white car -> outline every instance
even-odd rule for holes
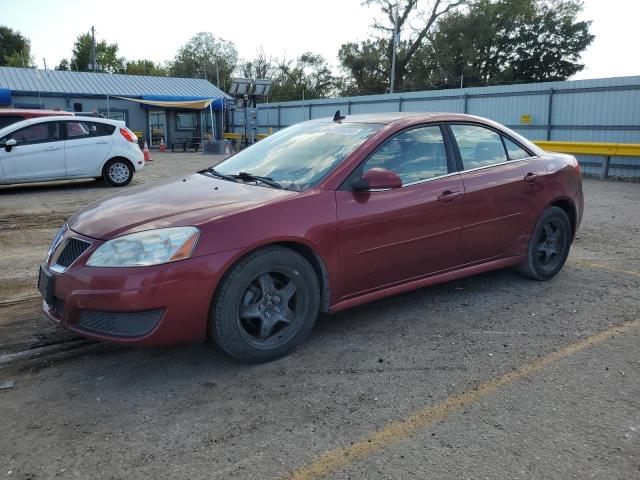
[[[62,116],[50,116],[30,119],[15,123],[0,130],[0,184],[9,184],[83,178],[103,178],[109,185],[118,187],[127,185],[132,180],[133,174],[144,167],[144,156],[138,145],[138,140],[135,134],[125,126],[124,122],[97,118]]]

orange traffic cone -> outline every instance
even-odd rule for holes
[[[160,143],[159,151],[162,152],[166,152],[166,150],[164,140],[162,136]]]
[[[145,163],[153,161],[152,160],[150,154],[150,153],[147,142],[145,139],[143,149],[144,159]]]

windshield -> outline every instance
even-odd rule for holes
[[[380,129],[383,125],[355,123],[300,123],[282,130],[262,140],[215,166],[217,172],[227,175],[238,175],[241,171],[256,176],[268,177],[289,190],[302,191],[315,185],[369,137]]]

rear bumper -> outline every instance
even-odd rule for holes
[[[123,268],[100,268],[81,266],[73,267],[61,274],[53,273],[55,280],[53,289],[54,299],[51,305],[43,301],[43,310],[47,317],[61,326],[83,336],[108,342],[133,345],[166,345],[206,340],[209,310],[213,295],[227,264],[231,262],[234,251],[149,267]]]

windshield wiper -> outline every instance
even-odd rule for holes
[[[245,181],[259,181],[265,184],[278,189],[282,189],[284,188],[281,184],[274,180],[270,177],[259,176],[246,172],[240,172],[232,177]]]
[[[237,182],[236,176],[224,174],[217,171],[212,167],[209,167],[209,168],[202,170],[196,173],[202,173],[200,174],[208,173],[214,176],[228,181]]]

